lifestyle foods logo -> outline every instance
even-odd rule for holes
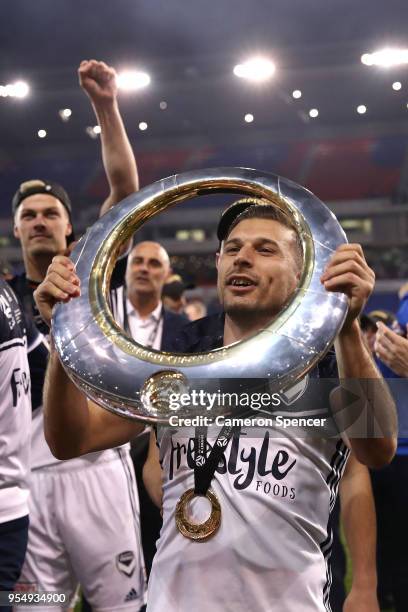
[[[286,483],[286,478],[295,467],[297,461],[284,448],[279,448],[270,453],[270,434],[266,431],[261,445],[257,444],[250,447],[244,445],[242,435],[233,437],[231,441],[231,448],[228,458],[224,456],[220,461],[215,471],[220,474],[230,474],[233,478],[232,483],[235,490],[244,490],[253,485],[256,491],[293,501],[296,497],[296,488]],[[173,480],[177,472],[184,465],[193,470],[196,463],[195,454],[195,448],[196,442],[194,438],[190,438],[186,443],[175,442],[171,435],[171,442],[169,470],[169,480]],[[212,447],[207,439],[206,448],[206,455],[210,453]]]

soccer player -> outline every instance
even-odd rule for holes
[[[348,314],[335,342],[336,356],[329,352],[309,374],[310,378],[371,379],[376,385],[376,394],[367,405],[367,417],[376,419],[385,437],[363,438],[299,436],[266,428],[255,438],[246,427],[208,432],[202,429],[194,432],[185,428],[158,430],[157,440],[163,476],[163,525],[149,585],[148,610],[155,612],[192,609],[203,612],[210,609],[259,612],[327,611],[330,582],[327,563],[331,545],[329,517],[335,501],[339,482],[351,447],[357,460],[366,465],[377,467],[388,463],[394,455],[396,446],[396,419],[394,403],[362,338],[358,318],[374,286],[374,274],[367,264],[360,245],[348,244],[337,248],[320,279],[326,291],[340,291],[346,294],[349,304]],[[220,251],[217,256],[218,292],[224,311],[223,317],[197,321],[184,328],[178,339],[177,350],[189,353],[212,349],[246,339],[269,324],[281,311],[297,287],[302,267],[302,251],[295,227],[287,216],[274,206],[249,205],[245,210],[223,216],[219,225]],[[103,410],[84,396],[69,380],[55,352],[51,356],[45,393],[46,437],[54,453],[65,458],[123,443],[138,433],[140,425]],[[49,321],[53,303],[76,297],[81,290],[71,262],[67,258],[56,257],[45,280],[36,292],[37,303],[44,319]],[[185,521],[186,492],[193,492],[188,512],[190,527]],[[195,531],[201,533],[206,540],[198,543],[191,535]],[[206,492],[212,501],[212,512],[208,522],[208,502]]]
[[[32,370],[33,389],[31,439],[32,461],[29,541],[26,559],[19,584],[19,589],[75,592],[78,580],[94,611],[139,610],[145,599],[145,580],[139,521],[139,502],[128,448],[115,448],[66,462],[57,461],[50,452],[44,438],[43,427],[42,388],[46,367]],[[33,301],[33,291],[41,282],[54,255],[63,253],[73,238],[70,199],[63,187],[52,181],[35,179],[21,184],[13,199],[14,233],[21,243],[25,272],[10,281],[28,314],[42,330],[43,323]],[[102,206],[101,215],[113,205],[139,188],[136,164],[119,111],[114,69],[101,62],[91,60],[81,62],[78,73],[81,86],[90,99],[101,129],[102,156],[111,192]]]

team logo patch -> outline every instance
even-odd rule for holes
[[[130,578],[133,575],[136,565],[135,555],[133,551],[124,551],[116,556],[116,566],[119,571]]]
[[[200,467],[204,465],[205,463],[205,458],[201,455],[197,457],[195,461],[196,465]]]
[[[224,436],[221,436],[217,441],[217,446],[221,447],[221,448],[226,446],[228,443],[228,438]]]
[[[124,601],[127,602],[132,601],[138,598],[138,594],[134,587],[132,588],[126,596]]]

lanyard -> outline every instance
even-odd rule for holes
[[[207,458],[207,427],[197,427],[195,433],[195,461],[194,474],[195,482],[194,491],[195,495],[206,495],[209,488],[216,469],[220,461],[224,455],[230,439],[234,435],[239,435],[240,427],[229,425],[224,425],[221,430]]]
[[[160,324],[163,317],[163,306],[162,306],[160,311],[160,315],[156,320],[154,328],[152,329],[150,334],[145,345],[146,346],[150,348],[152,348],[156,340],[159,329]]]

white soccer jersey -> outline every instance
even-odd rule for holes
[[[338,485],[349,451],[340,439],[278,437],[267,429],[259,431],[243,429],[239,438],[230,441],[223,461],[219,465],[210,486],[220,501],[222,518],[219,530],[206,542],[194,542],[180,534],[175,524],[175,509],[180,496],[188,489],[194,487],[194,431],[185,429],[165,429],[158,434],[163,472],[163,526],[149,584],[148,612],[191,610],[202,612],[210,610],[253,612],[315,612],[327,610],[330,581],[327,564],[331,546],[329,515],[334,505]],[[200,496],[190,503],[190,520],[200,523],[208,517],[208,501]],[[209,432],[208,442],[211,447],[219,430]]]
[[[0,279],[0,523],[10,521],[28,514],[28,480],[30,452],[30,433],[31,411],[30,378],[27,356],[27,340],[25,324],[21,310],[14,294],[4,281]],[[36,342],[42,341],[34,338],[30,348],[34,348]]]
[[[60,465],[65,472],[68,465],[66,461],[60,461],[54,457],[49,448],[44,436],[42,397],[43,385],[48,356],[45,349],[30,362],[32,389],[32,411],[31,434],[31,470],[41,470],[52,466],[58,469]],[[25,320],[45,334],[47,328],[42,320],[34,301],[33,296],[35,284],[27,280],[25,273],[13,278],[10,283],[25,309]],[[99,452],[91,453],[81,457],[69,460],[69,466],[74,470],[91,466],[96,463],[106,462],[118,458],[114,448]],[[122,283],[126,268],[127,254],[120,260],[120,264],[115,269],[115,280],[118,287]],[[112,289],[113,296],[121,289]],[[44,336],[40,337],[45,340]]]

